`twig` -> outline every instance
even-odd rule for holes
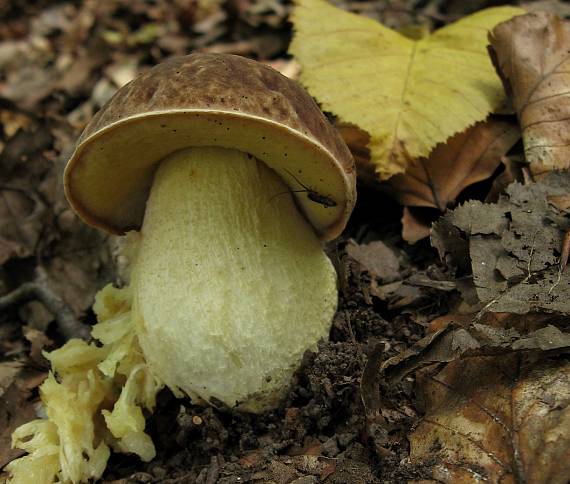
[[[16,289],[0,298],[0,311],[3,311],[10,307],[27,302],[31,300],[38,300],[45,306],[48,311],[54,315],[60,332],[67,339],[76,338],[89,339],[90,335],[90,331],[88,326],[78,321],[68,304],[57,294],[49,287],[46,273],[38,267],[36,280],[32,282],[28,282],[21,285]]]
[[[570,252],[570,231],[567,231],[563,238],[561,252],[561,256],[559,262],[559,268],[558,272],[557,279],[548,292],[549,296],[555,288],[560,284],[562,275],[568,263]]]

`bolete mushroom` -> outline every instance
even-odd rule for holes
[[[315,349],[320,338],[327,338],[337,302],[336,274],[320,243],[340,235],[355,204],[355,176],[353,160],[343,141],[308,94],[298,84],[261,63],[231,55],[195,54],[161,63],[119,90],[86,127],[65,170],[65,191],[72,206],[85,222],[117,235],[139,229],[138,246],[131,266],[130,320],[151,376],[180,395],[187,394],[198,400],[256,412],[275,406],[284,393],[306,349]],[[115,323],[102,327],[100,322],[93,335],[105,343],[103,348],[88,347],[103,374],[111,376],[134,343],[124,343],[126,332]],[[113,414],[102,411],[120,450],[133,451],[146,458],[152,455],[146,442],[132,436],[142,434],[137,418],[131,426],[120,424],[116,403]],[[131,389],[141,365],[130,360],[123,370]],[[63,354],[50,357],[57,372],[69,367]],[[122,393],[119,403],[129,406],[137,399],[131,391]],[[95,308],[101,320],[108,319],[101,295]],[[95,455],[94,445],[82,454]]]
[[[213,397],[232,407],[239,403],[244,408],[255,410],[274,403],[298,365],[303,352],[327,336],[337,301],[335,273],[318,240],[335,238],[344,227],[356,199],[353,160],[344,143],[307,93],[296,83],[263,64],[233,55],[195,54],[162,63],[121,89],[87,126],[65,172],[65,189],[71,205],[86,222],[116,234],[141,229],[140,247],[133,268],[134,309],[140,343],[153,370],[169,387],[209,401]]]

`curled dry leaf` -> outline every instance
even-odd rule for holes
[[[404,207],[401,221],[402,225],[402,238],[408,243],[413,244],[429,236],[430,234],[430,227],[433,220],[431,217],[422,217],[422,214],[417,212],[412,208],[408,207]]]
[[[491,43],[491,55],[519,118],[527,160],[531,163],[531,171],[537,175],[556,169],[570,168],[570,22],[561,19],[555,15],[542,12],[516,17],[497,26],[488,37]]]
[[[3,228],[0,238],[0,266],[13,257],[18,258],[28,257],[32,254],[39,237],[43,222],[42,218],[45,214],[45,206],[33,192],[5,186],[0,188],[0,222]]]
[[[530,350],[551,351],[566,353],[570,352],[570,333],[565,333],[555,326],[548,324],[533,331],[519,329],[513,326],[520,326],[521,321],[519,316],[509,316],[503,317],[487,314],[483,323],[473,321],[473,315],[450,314],[432,321],[433,331],[400,354],[386,361],[382,366],[382,373],[387,381],[393,383],[418,370],[435,363],[446,363],[465,358],[499,355]],[[525,320],[529,324],[536,326],[542,324],[542,314]]]
[[[432,244],[449,264],[457,268],[458,273],[471,273],[476,292],[484,311],[523,313],[542,311],[570,314],[570,272],[559,270],[559,260],[562,249],[564,235],[570,227],[570,223],[560,210],[548,203],[548,195],[558,191],[570,174],[566,172],[554,172],[540,183],[533,183],[525,186],[515,183],[509,186],[506,193],[497,204],[484,204],[473,200],[448,213],[434,224],[432,231]]]
[[[378,278],[386,283],[394,281],[401,278],[400,267],[400,259],[397,252],[381,241],[373,241],[367,244],[358,244],[352,240],[347,245],[346,249],[349,256],[360,264],[362,269],[370,273],[373,278]]]
[[[410,457],[414,463],[432,463],[432,476],[437,482],[456,483],[500,482],[506,484],[526,482],[536,484],[566,484],[570,475],[570,364],[566,359],[557,360],[526,358],[520,355],[504,355],[496,357],[483,357],[453,362],[439,372],[433,368],[422,371],[417,377],[419,397],[424,401],[426,413],[410,437]]]
[[[370,19],[343,11],[322,0],[297,0],[292,19],[296,32],[290,50],[302,66],[300,79],[326,110],[333,112],[346,122],[355,124],[370,134],[371,160],[379,177],[383,179],[404,171],[408,162],[413,159],[427,156],[434,147],[454,134],[483,119],[500,105],[504,97],[500,82],[485,51],[487,30],[512,16],[524,13],[522,9],[511,7],[490,8],[466,17],[418,40],[411,39]]]
[[[518,126],[507,118],[492,117],[486,122],[479,123],[463,132],[455,135],[446,142],[438,145],[431,153],[428,159],[420,158],[409,163],[405,173],[392,177],[389,182],[395,197],[402,205],[436,208],[443,212],[454,202],[463,189],[470,185],[490,177],[501,163],[501,159],[517,141],[520,136]]]
[[[565,0],[530,0],[523,3],[520,5],[526,10],[530,12],[546,12],[558,15],[558,16],[567,18],[570,17],[570,4]]]
[[[372,184],[376,179],[374,171],[374,167],[371,163],[371,154],[369,148],[367,147],[370,142],[370,135],[366,132],[354,125],[349,123],[337,122],[335,126],[337,130],[341,135],[351,152],[354,158],[358,168],[358,174],[359,180],[364,179],[368,184]]]
[[[407,207],[424,207],[435,208],[442,212],[454,203],[459,194],[467,187],[492,176],[500,164],[504,156],[520,137],[520,131],[517,124],[507,117],[492,116],[489,120],[479,123],[463,132],[455,135],[446,142],[437,145],[428,158],[422,158],[411,161],[408,165],[405,173],[395,175],[387,183],[388,192],[400,203],[405,206],[402,219],[402,238],[412,244],[429,236],[431,223],[438,217],[435,211],[424,211]],[[370,185],[374,177],[374,168],[370,161],[370,153],[366,146],[370,139],[366,133],[354,126],[340,123],[337,127],[354,156],[359,168],[359,180]]]
[[[402,236],[408,243],[414,243],[429,236],[432,222],[438,217],[435,213],[425,213],[412,207],[431,207],[443,212],[454,203],[459,194],[468,186],[491,177],[501,163],[501,159],[520,138],[519,126],[507,118],[491,117],[488,121],[479,123],[463,132],[455,135],[445,143],[440,144],[433,150],[428,159],[422,158],[414,160],[408,165],[405,173],[394,176],[388,182],[392,194],[401,204],[405,205],[402,221]]]

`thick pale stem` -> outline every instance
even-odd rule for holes
[[[247,410],[258,411],[274,405],[283,394],[306,349],[315,349],[319,339],[327,338],[337,301],[336,274],[312,228],[300,214],[285,186],[273,171],[252,157],[237,151],[218,148],[193,148],[175,153],[162,163],[156,174],[146,211],[138,254],[133,268],[132,283],[134,294],[133,312],[141,345],[152,370],[172,389],[215,403],[215,399]]]

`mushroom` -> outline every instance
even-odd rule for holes
[[[152,371],[175,392],[256,412],[276,405],[306,349],[314,349],[320,338],[327,338],[337,301],[335,272],[320,243],[340,235],[355,204],[355,177],[353,160],[346,146],[309,95],[298,84],[261,63],[234,55],[195,54],[162,63],[120,89],[87,126],[65,170],[65,189],[70,204],[85,222],[117,235],[140,229],[140,242],[132,270],[133,309],[139,341]]]
[[[111,449],[135,454],[148,461],[156,455],[153,443],[145,431],[143,409],[153,411],[157,392],[165,384],[179,396],[188,395],[197,401],[257,412],[276,406],[307,349],[315,349],[319,340],[327,338],[337,302],[336,274],[321,244],[341,234],[356,200],[354,164],[347,147],[308,94],[299,85],[260,63],[231,55],[194,54],[160,64],[119,90],[86,127],[65,170],[64,184],[69,203],[86,222],[114,234],[137,233],[129,286],[119,289],[108,286],[97,294],[94,308],[98,321],[91,332],[99,344],[74,339],[47,355],[54,371],[42,385],[41,396],[48,419],[30,421],[13,432],[13,445],[30,453],[8,465],[14,483],[27,482],[32,473],[38,482],[81,482],[102,476]]]

